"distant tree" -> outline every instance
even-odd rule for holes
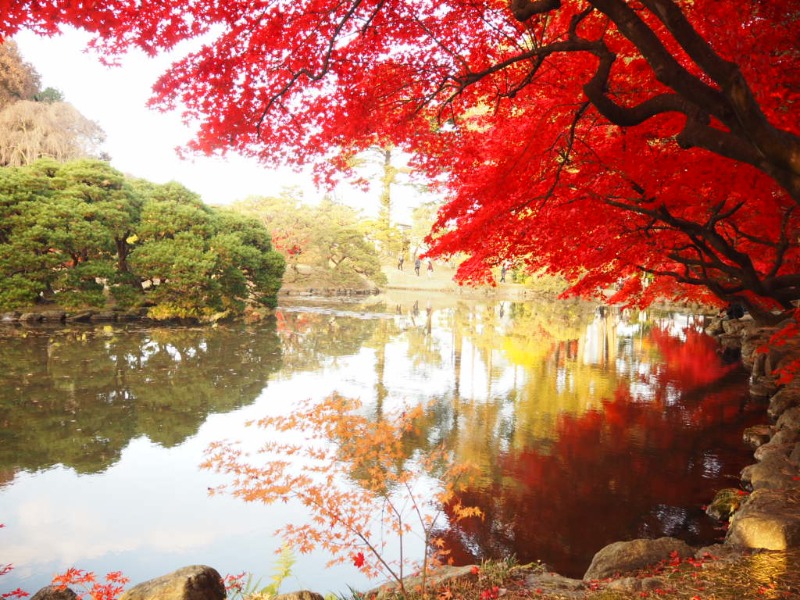
[[[14,308],[34,303],[41,293],[49,287],[48,276],[57,264],[57,258],[49,254],[47,241],[37,239],[47,235],[47,229],[28,216],[35,200],[50,192],[46,177],[21,169],[0,169],[0,305],[6,308]]]
[[[255,218],[244,216],[229,209],[218,209],[214,223],[216,232],[209,242],[210,248],[217,255],[216,274],[220,282],[224,293],[233,302],[242,303],[246,298],[270,307],[274,307],[285,268],[285,261],[281,254],[273,249],[270,232]]]
[[[99,147],[106,135],[97,123],[85,117],[73,106],[65,102],[62,92],[51,87],[40,90],[40,76],[32,65],[24,61],[14,40],[7,40],[0,45],[0,166],[18,166],[30,164],[40,158],[51,158],[61,162],[82,158],[101,158]]]
[[[16,166],[27,165],[41,158],[51,158],[62,162],[82,158],[98,156],[99,147],[105,138],[105,134],[96,122],[89,120],[70,104],[63,102],[36,102],[32,100],[23,100],[6,106],[0,113],[0,166]]]
[[[362,276],[380,283],[385,281],[375,247],[368,240],[364,228],[359,225],[359,217],[356,210],[326,198],[315,211],[317,216],[314,222],[313,242],[318,249],[321,261],[345,279],[351,279],[352,275]]]
[[[426,238],[430,232],[433,225],[436,221],[438,211],[440,207],[439,203],[431,201],[422,204],[414,209],[412,213],[412,221],[411,228],[408,234],[411,250],[413,255],[417,255],[424,251]]]
[[[284,257],[291,270],[292,281],[322,276],[327,281],[343,286],[357,284],[365,278],[380,284],[385,281],[376,247],[368,240],[367,229],[356,210],[327,199],[318,206],[303,205],[296,195],[286,194],[277,198],[271,197],[252,198],[236,203],[231,207],[236,211],[256,218],[271,231],[275,247]],[[313,272],[303,271],[301,266],[311,267]]]
[[[148,185],[136,245],[130,256],[130,263],[137,276],[152,283],[148,293],[157,306],[150,311],[158,317],[200,317],[224,310],[240,313],[248,299],[266,306],[274,306],[285,264],[281,255],[273,250],[269,232],[257,221],[232,212],[215,210],[203,204],[197,195],[179,184],[173,182],[163,185]]]
[[[145,182],[142,188],[147,200],[141,216],[141,220],[137,233],[141,241],[157,241],[174,238],[181,233],[188,232],[203,238],[208,237],[212,231],[213,209],[203,203],[199,195],[176,182],[171,182],[161,185]]]
[[[49,87],[36,93],[33,99],[38,102],[50,103],[57,102],[64,102],[65,100],[63,93],[59,90],[51,87]]]
[[[297,194],[290,190],[277,197],[253,197],[234,203],[231,207],[237,212],[257,219],[271,232],[273,244],[276,250],[282,254],[290,272],[286,274],[293,281],[301,277],[299,265],[307,261],[315,262],[314,250],[311,245],[313,224],[313,209],[302,204],[301,199]]]
[[[105,282],[110,288],[110,292],[120,304],[126,304],[131,295],[141,291],[140,281],[131,273],[127,260],[131,250],[130,240],[140,225],[143,198],[133,181],[127,178],[104,161],[87,159],[66,163],[58,170],[69,183],[69,194],[92,204],[92,210],[86,214],[92,223],[101,222],[110,242],[110,262],[114,264]]]
[[[373,193],[373,188],[377,187],[379,210],[377,218],[371,226],[371,236],[379,245],[380,251],[386,256],[394,256],[404,249],[405,240],[397,225],[391,218],[395,205],[393,191],[398,185],[411,185],[408,180],[411,171],[409,167],[398,163],[399,150],[389,142],[382,144],[377,144],[350,158],[342,165],[344,173],[352,173],[357,175],[354,181],[355,185],[369,190]]]
[[[135,272],[152,283],[152,287],[148,289],[148,295],[155,306],[150,312],[164,318],[176,317],[181,318],[202,316],[207,308],[214,312],[223,310],[221,286],[210,278],[215,262],[213,253],[208,252],[205,239],[190,232],[182,232],[173,237],[153,240],[136,247],[132,253],[130,261]]]
[[[39,90],[40,82],[40,77],[33,66],[23,60],[19,52],[17,44],[12,40],[7,40],[0,44],[0,109],[19,101],[33,99]]]
[[[105,305],[104,282],[114,279],[118,262],[116,251],[118,239],[131,230],[136,216],[136,196],[122,175],[103,162],[85,160],[61,165],[52,161],[40,161],[28,167],[0,169],[0,218],[3,224],[0,230],[0,305],[11,307],[29,305],[42,298],[58,297],[58,302],[66,306]]]

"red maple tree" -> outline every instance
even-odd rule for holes
[[[662,296],[744,301],[758,318],[774,308],[787,309],[799,298],[797,207],[800,197],[800,5],[794,0],[238,0],[209,3],[198,0],[96,0],[92,1],[26,0],[4,5],[0,34],[13,34],[21,25],[49,35],[66,23],[95,32],[96,45],[111,56],[137,46],[152,54],[172,48],[185,39],[200,38],[204,45],[173,64],[155,85],[153,106],[179,110],[201,125],[188,149],[208,153],[235,151],[273,163],[317,163],[319,176],[332,178],[354,152],[388,140],[414,156],[415,167],[443,184],[450,195],[431,238],[431,254],[469,253],[458,275],[467,281],[492,281],[491,268],[508,259],[567,276],[575,293],[590,293],[618,282],[623,285],[616,299],[645,302]]]

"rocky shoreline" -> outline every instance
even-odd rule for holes
[[[125,311],[108,309],[86,310],[71,312],[60,309],[43,309],[45,310],[11,311],[0,313],[0,323],[9,325],[22,324],[32,325],[45,324],[59,325],[69,323],[105,323],[135,321],[148,319],[146,309]]]
[[[736,510],[732,511],[731,520],[725,543],[737,547],[783,550],[800,546],[800,377],[780,386],[775,374],[800,357],[800,339],[790,339],[781,345],[769,343],[774,334],[787,323],[772,327],[758,327],[749,319],[713,322],[707,333],[718,336],[723,347],[741,347],[742,363],[750,370],[750,394],[753,399],[764,403],[768,423],[746,430],[743,436],[745,441],[753,446],[755,463],[742,470],[741,477],[742,488],[750,493]]]
[[[708,548],[695,549],[678,539],[636,540],[611,544],[598,551],[582,580],[570,579],[540,568],[530,570],[525,585],[545,597],[550,593],[560,598],[583,598],[599,589],[608,589],[628,595],[656,589],[663,585],[658,574],[651,577],[631,577],[632,572],[670,560],[704,560],[713,555],[716,560],[733,560],[754,551],[767,550],[783,551],[800,548],[800,378],[782,385],[773,374],[800,357],[800,339],[792,338],[781,344],[770,343],[772,336],[786,323],[773,327],[759,327],[750,318],[731,320],[716,318],[705,331],[719,339],[721,352],[741,352],[742,363],[751,372],[749,392],[753,400],[764,403],[766,423],[744,431],[743,440],[754,448],[755,463],[742,470],[741,488],[721,491],[708,508],[709,516],[730,522],[724,543]],[[122,595],[121,600],[222,600],[226,594],[219,575],[212,567],[192,566],[133,587]],[[44,588],[33,596],[33,600],[71,600],[76,597],[71,591]],[[471,567],[444,568],[436,575],[436,580],[470,577]],[[279,600],[323,600],[320,594],[304,591],[279,596]]]

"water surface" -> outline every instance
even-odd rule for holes
[[[360,398],[374,418],[405,402],[430,404],[424,423],[426,440],[448,442],[460,458],[481,464],[482,477],[463,493],[462,503],[481,507],[486,519],[445,523],[440,531],[460,564],[513,554],[521,561],[542,560],[565,575],[581,577],[594,553],[610,541],[672,534],[695,544],[710,543],[723,534],[701,509],[718,488],[731,486],[753,455],[741,443],[742,428],[763,417],[763,409],[749,405],[743,369],[722,362],[713,341],[701,333],[702,320],[691,315],[622,313],[573,302],[481,302],[431,295],[398,294],[373,305],[318,303],[308,306],[284,304],[274,320],[254,325],[223,325],[213,328],[71,327],[54,329],[7,327],[0,330],[0,519],[0,564],[13,563],[16,569],[0,579],[0,593],[20,586],[32,593],[71,565],[101,573],[122,569],[135,583],[189,564],[209,564],[224,574],[246,571],[269,577],[281,541],[272,534],[279,525],[304,519],[303,509],[290,505],[264,506],[206,493],[221,477],[198,468],[208,444],[219,439],[246,440],[260,434],[243,423],[270,413],[289,411],[300,400],[337,393]],[[313,554],[299,559],[284,589],[311,588],[323,593],[371,586],[349,565],[325,571],[326,556]]]

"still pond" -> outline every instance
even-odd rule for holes
[[[746,374],[739,365],[726,364],[702,329],[703,317],[677,313],[623,313],[576,302],[498,302],[398,293],[372,305],[323,303],[282,304],[274,321],[244,326],[146,328],[141,325],[52,328],[0,327],[0,517],[0,565],[13,564],[13,570],[0,578],[0,593],[20,587],[32,593],[72,565],[101,574],[120,569],[134,584],[191,564],[210,564],[223,575],[250,572],[269,580],[281,542],[273,533],[282,523],[303,521],[303,510],[290,504],[265,506],[207,492],[224,477],[198,468],[210,443],[220,440],[247,440],[263,433],[244,422],[288,410],[303,399],[322,399],[334,393],[358,399],[375,415],[406,403],[429,403],[428,435],[450,441],[459,459],[481,465],[481,478],[462,493],[462,504],[481,507],[486,520],[444,524],[441,532],[458,564],[514,554],[521,563],[540,559],[564,575],[581,577],[596,550],[616,540],[671,535],[695,544],[712,543],[724,534],[702,511],[716,489],[736,485],[739,470],[753,459],[741,441],[742,429],[763,417],[763,409],[748,403]],[[325,570],[328,555],[300,555],[282,591],[305,588],[325,593],[373,587],[351,564]]]

